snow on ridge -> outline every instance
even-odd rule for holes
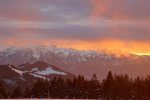
[[[79,50],[68,48],[64,48],[53,46],[45,46],[39,45],[41,46],[28,47],[31,48],[34,52],[33,56],[36,58],[39,58],[41,53],[44,54],[48,52],[52,52],[56,54],[61,54],[66,57],[70,55],[70,54],[73,55],[77,54],[83,57],[89,57],[93,56],[94,58],[94,56],[100,54],[98,52],[90,50],[86,51],[87,50]]]
[[[33,51],[33,57],[36,57],[34,58],[39,59],[40,58],[40,54],[35,51]]]
[[[33,57],[37,60],[39,60],[41,56],[42,57],[46,57],[44,58],[50,57],[52,57],[48,55],[52,53],[54,53],[59,59],[59,57],[61,58],[63,57],[64,59],[68,59],[68,57],[74,57],[76,60],[76,57],[79,62],[85,61],[84,62],[88,61],[87,60],[87,58],[91,58],[91,57],[93,58],[99,56],[103,57],[102,55],[104,54],[102,53],[90,50],[79,50],[68,48],[64,48],[60,47],[52,46],[36,45],[38,46],[26,47],[14,47],[6,49],[4,51],[3,50],[1,54],[4,55],[6,56],[4,57],[8,57],[10,55],[15,54],[19,56],[24,57],[26,53],[27,54],[31,55],[29,57],[29,58]],[[22,52],[17,52],[20,51]]]
[[[20,79],[24,81],[27,81],[22,77],[17,77]]]
[[[5,54],[5,58],[6,57],[12,54],[17,53],[15,52],[19,49],[16,47],[12,47],[5,49],[0,52],[3,52]]]
[[[43,76],[32,73],[28,73],[34,77],[39,78],[46,80],[46,79],[49,80],[49,79]]]
[[[10,68],[17,73],[22,76],[22,75],[24,72],[16,69],[14,68],[10,65],[9,64],[9,68]]]
[[[24,50],[28,49],[27,50],[29,49],[33,51],[33,52],[32,56],[38,59],[40,59],[38,58],[42,55],[40,54],[45,54],[51,52],[55,53],[56,54],[62,54],[62,55],[67,57],[68,56],[71,54],[72,55],[73,55],[77,54],[81,56],[88,57],[96,55],[100,54],[99,53],[95,51],[89,50],[88,51],[84,50],[79,50],[68,48],[64,48],[53,46],[48,46],[40,45],[36,45],[38,46],[26,47],[11,47],[3,50],[1,51],[7,53],[6,55],[14,54],[15,53],[20,50]]]
[[[39,71],[38,70],[38,68],[32,68],[31,72]]]
[[[67,73],[62,72],[54,70],[53,68],[50,67],[46,68],[44,70],[40,71],[33,72],[40,75],[47,75],[54,74],[63,75],[67,75]],[[37,70],[39,68],[35,68],[31,70],[35,70],[36,69]]]

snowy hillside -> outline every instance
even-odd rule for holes
[[[7,85],[8,85],[7,87],[11,86],[31,84],[32,85],[37,79],[41,79],[48,80],[53,79],[55,77],[59,77],[71,79],[76,76],[74,76],[74,75],[67,72],[65,72],[54,66],[49,65],[48,63],[42,62],[35,62],[37,63],[29,64],[24,64],[23,67],[18,68],[12,65],[0,65],[0,80],[1,80]]]

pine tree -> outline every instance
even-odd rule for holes
[[[79,76],[73,79],[72,86],[72,92],[73,98],[80,99],[85,97],[85,80],[83,76],[79,75]]]
[[[14,98],[21,98],[22,96],[22,92],[20,87],[19,86],[15,88],[13,92],[11,97]]]
[[[104,79],[102,83],[102,87],[103,97],[107,99],[108,100],[112,99],[113,97],[113,79],[114,81],[112,73],[110,70],[106,78],[107,79]]]
[[[7,93],[3,86],[3,84],[0,80],[0,98],[7,98]]]
[[[97,99],[101,97],[101,89],[100,84],[97,78],[96,74],[94,74],[90,82],[89,83],[89,89],[90,87],[89,91],[90,89],[89,94],[89,98],[93,99]]]
[[[24,98],[31,98],[31,94],[29,89],[28,86],[25,90],[24,94]]]
[[[147,76],[145,80],[144,79],[145,92],[145,98],[144,96],[145,100],[150,100],[150,76]]]
[[[66,86],[65,91],[65,97],[66,95],[65,99],[72,99],[73,95],[73,88],[72,81],[69,79],[67,79],[65,83],[65,88]]]
[[[77,98],[81,99],[85,97],[85,80],[83,76],[79,75],[77,81],[76,86],[77,84],[76,89],[77,87],[77,91],[76,91],[78,94]]]
[[[48,86],[49,82],[48,81],[44,81],[40,79],[34,84],[34,85],[31,91],[31,96],[33,97],[40,98],[44,98],[48,97]]]
[[[115,75],[114,79],[113,88],[113,97],[115,100],[124,99],[126,100],[131,97],[131,95],[130,91],[131,91],[130,87],[130,83],[129,79],[127,75],[117,75],[119,76]]]
[[[145,90],[146,90],[144,83],[144,80],[142,79],[139,78],[141,77],[137,77],[134,81],[132,86],[133,88],[134,96],[139,100],[143,100],[145,96],[146,92]]]
[[[49,90],[51,98],[57,98],[57,78],[56,77],[52,79],[50,85]]]
[[[66,94],[65,96],[65,83],[63,79],[62,79],[60,75],[58,79],[57,77],[57,90],[56,91],[58,95],[57,94],[57,98],[61,98],[59,99],[64,98],[65,98]]]

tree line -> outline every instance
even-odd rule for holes
[[[88,80],[83,77],[84,76],[78,75],[80,76],[73,78],[75,79],[65,79],[61,78],[61,76],[56,78],[56,77],[51,80],[51,81],[39,79],[37,81],[33,86],[33,87],[29,89],[28,87],[23,91],[20,86],[16,87],[12,93],[7,93],[0,81],[0,98],[47,98],[66,99],[92,99],[111,100],[150,100],[150,76],[145,77],[147,78],[142,78],[138,77],[134,79],[130,78],[129,77],[129,76],[125,74],[117,75],[113,75],[111,71],[110,71],[105,79],[104,79],[100,82],[95,74],[93,75],[92,79]]]

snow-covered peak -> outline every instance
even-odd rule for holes
[[[0,62],[4,63],[5,64],[11,63],[12,64],[17,65],[25,63],[33,63],[37,61],[42,61],[47,62],[52,61],[56,62],[52,64],[59,63],[59,62],[65,64],[69,62],[75,64],[81,62],[86,62],[89,60],[87,59],[98,58],[102,58],[107,59],[111,57],[107,55],[106,54],[94,51],[77,50],[68,48],[62,48],[54,46],[50,46],[38,45],[39,46],[25,47],[14,47],[8,48],[4,50],[0,51]],[[16,58],[20,60],[17,61],[14,61]],[[6,59],[5,61],[2,59]],[[13,59],[8,59],[11,58]]]
[[[99,53],[95,51],[89,51],[81,50],[77,50],[69,48],[64,48],[53,46],[37,45],[39,46],[28,47],[31,48],[34,52],[34,53],[38,54],[37,53],[39,54],[40,53],[44,54],[50,52],[52,52],[56,54],[61,54],[65,56],[69,56],[70,54],[75,55],[73,54],[77,54],[81,56],[91,56],[96,55]]]
[[[8,48],[7,48],[3,50],[0,51],[3,52],[7,53],[7,55],[9,55],[17,52],[22,50],[23,51],[32,50],[33,54],[34,57],[37,58],[39,58],[43,53],[43,55],[47,53],[52,52],[56,54],[60,54],[64,56],[74,55],[77,54],[81,56],[85,56],[88,57],[93,56],[99,54],[99,53],[95,51],[91,51],[77,50],[73,49],[61,48],[55,46],[51,46],[37,45],[39,46],[25,47],[13,47],[15,46]]]

